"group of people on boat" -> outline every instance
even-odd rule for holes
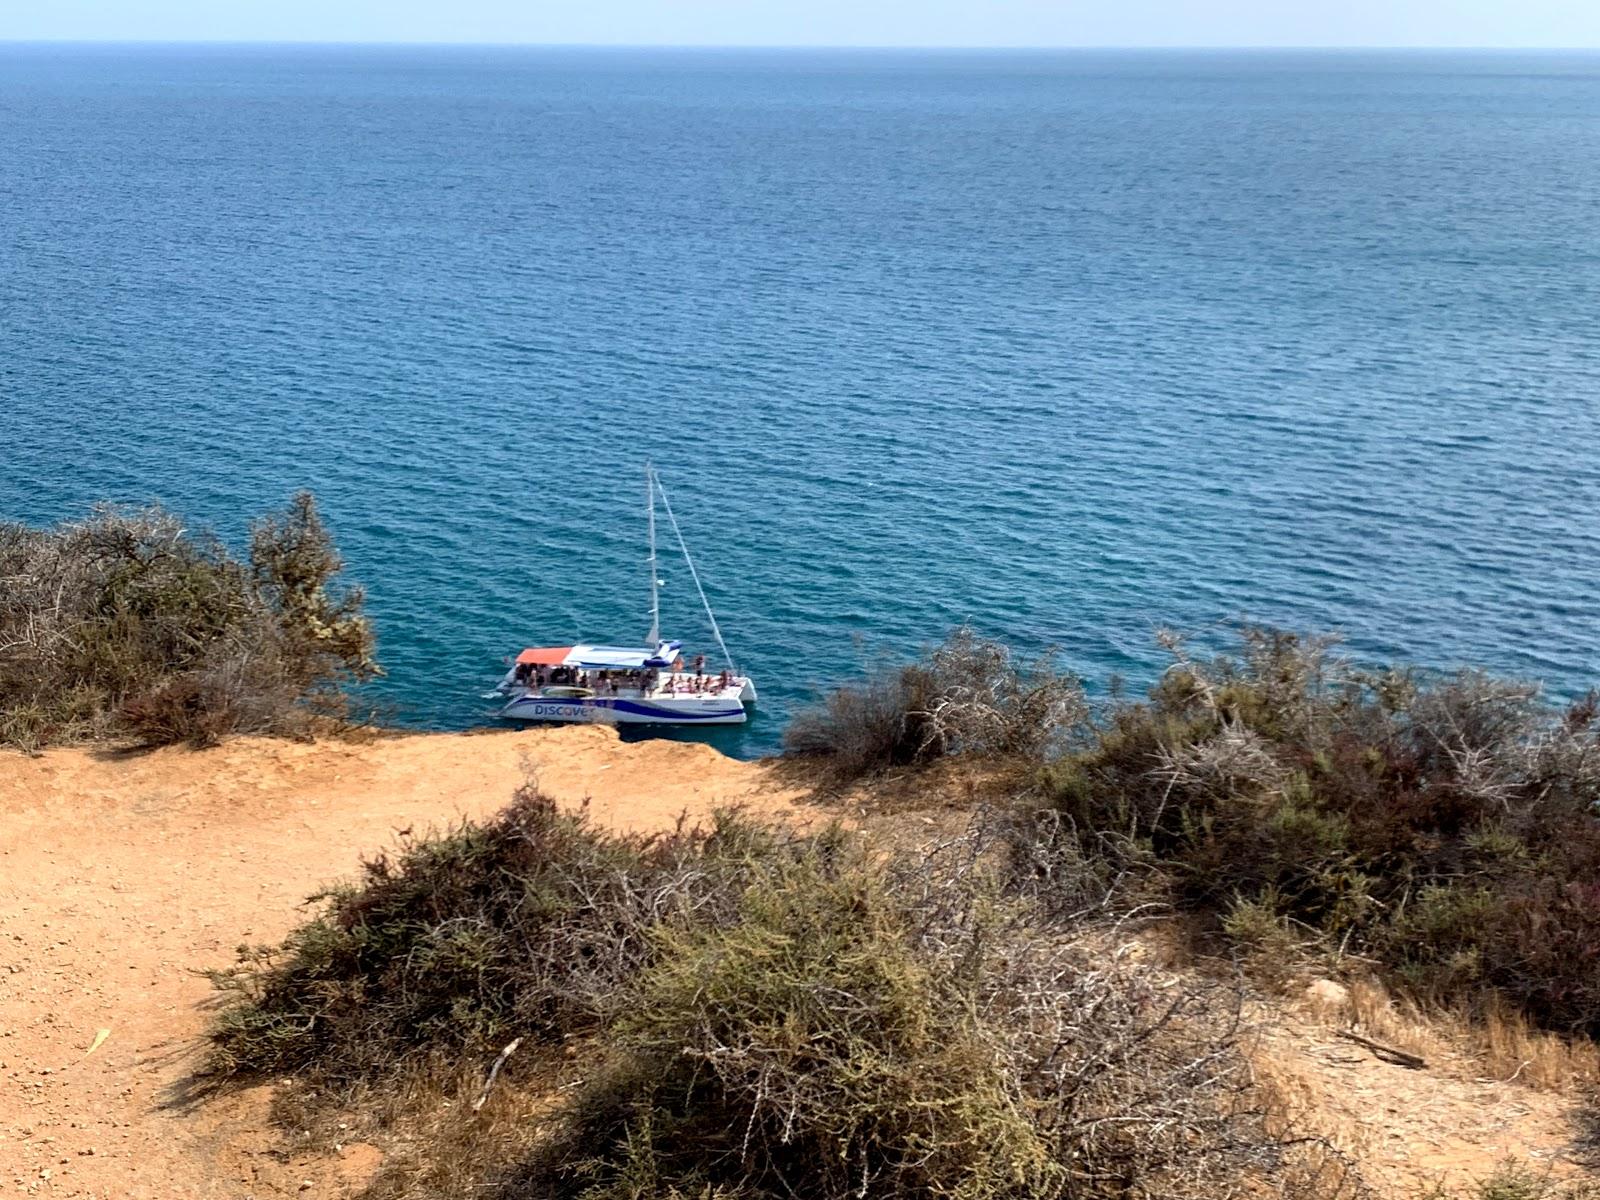
[[[570,666],[557,666],[548,671],[543,666],[527,663],[518,663],[513,676],[514,682],[520,686],[541,690],[547,686],[561,686],[588,689],[598,694],[615,696],[624,690],[646,696],[660,692],[668,695],[687,694],[719,694],[732,686],[734,678],[730,670],[725,669],[715,676],[705,675],[705,657],[701,655],[694,659],[694,675],[686,677],[670,671],[664,678],[659,669],[604,670],[592,671]],[[673,666],[681,670],[682,662],[680,658]]]
[[[695,674],[691,676],[669,675],[663,690],[667,695],[686,694],[698,694],[715,695],[726,691],[733,685],[733,676],[730,670],[725,669],[715,676],[706,675],[698,665]]]

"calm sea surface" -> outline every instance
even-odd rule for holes
[[[686,52],[442,49],[9,47],[0,47],[0,517],[52,523],[100,499],[162,500],[230,536],[300,486],[315,489],[377,619],[388,676],[380,691],[406,724],[458,728],[481,721],[502,656],[528,643],[638,639],[646,632],[642,462],[657,458],[738,662],[757,675],[765,703],[751,726],[716,735],[735,754],[770,750],[794,705],[875,655],[908,652],[964,620],[1027,649],[1053,645],[1091,682],[1154,677],[1156,625],[1211,632],[1233,617],[1342,632],[1358,656],[1486,665],[1570,694],[1600,678],[1600,57],[1579,55]],[[666,631],[697,645],[709,640],[687,572],[666,559]]]

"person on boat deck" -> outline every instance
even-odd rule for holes
[[[705,658],[704,654],[700,654],[695,657],[693,662],[695,674],[697,678],[703,675],[705,664]]]
[[[547,677],[545,672],[541,666],[540,668],[535,668],[534,679],[537,687],[542,688],[547,684]]]
[[[731,685],[731,673],[729,669],[724,668],[719,675],[719,685],[720,689],[725,690]]]

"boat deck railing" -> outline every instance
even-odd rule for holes
[[[696,697],[717,698],[740,695],[748,681],[743,677],[735,676],[723,687],[719,676],[708,675],[697,677],[690,673],[678,673],[661,678],[653,687],[646,689],[634,684],[618,684],[613,691],[609,682],[602,681],[587,685],[555,684],[528,687],[529,692],[552,699],[606,698],[613,697],[635,699],[690,698]],[[699,688],[694,687],[697,678],[705,681]]]

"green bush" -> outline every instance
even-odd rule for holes
[[[974,1008],[971,985],[918,952],[903,908],[890,895],[881,876],[856,855],[842,864],[813,849],[794,861],[776,863],[743,895],[733,923],[660,928],[655,959],[629,986],[606,1033],[607,1067],[575,1102],[565,1145],[524,1177],[518,1194],[602,1199],[647,1195],[984,1197],[1052,1194],[1060,1189],[1065,1171],[1031,1116],[1018,1079]]]
[[[1172,641],[1176,662],[1145,702],[1116,704],[1097,724],[1088,745],[1044,773],[1054,826],[1080,838],[1083,830],[1114,830],[1167,867],[1186,901],[1260,932],[1261,908],[1387,964],[1422,995],[1451,1000],[1499,992],[1550,1029],[1600,1033],[1600,744],[1593,697],[1561,713],[1540,705],[1535,690],[1468,672],[1432,683],[1403,672],[1366,673],[1331,655],[1327,643],[1269,631],[1247,630],[1242,655],[1196,659]]]
[[[362,592],[332,588],[342,564],[308,494],[300,494],[283,516],[260,521],[253,529],[249,562],[238,561],[215,537],[187,530],[176,516],[158,508],[131,511],[102,507],[85,520],[46,531],[0,523],[0,735],[0,741],[25,749],[101,736],[130,737],[150,745],[182,741],[208,745],[233,732],[305,733],[318,717],[348,715],[346,685],[376,674],[371,629],[361,614]]]

